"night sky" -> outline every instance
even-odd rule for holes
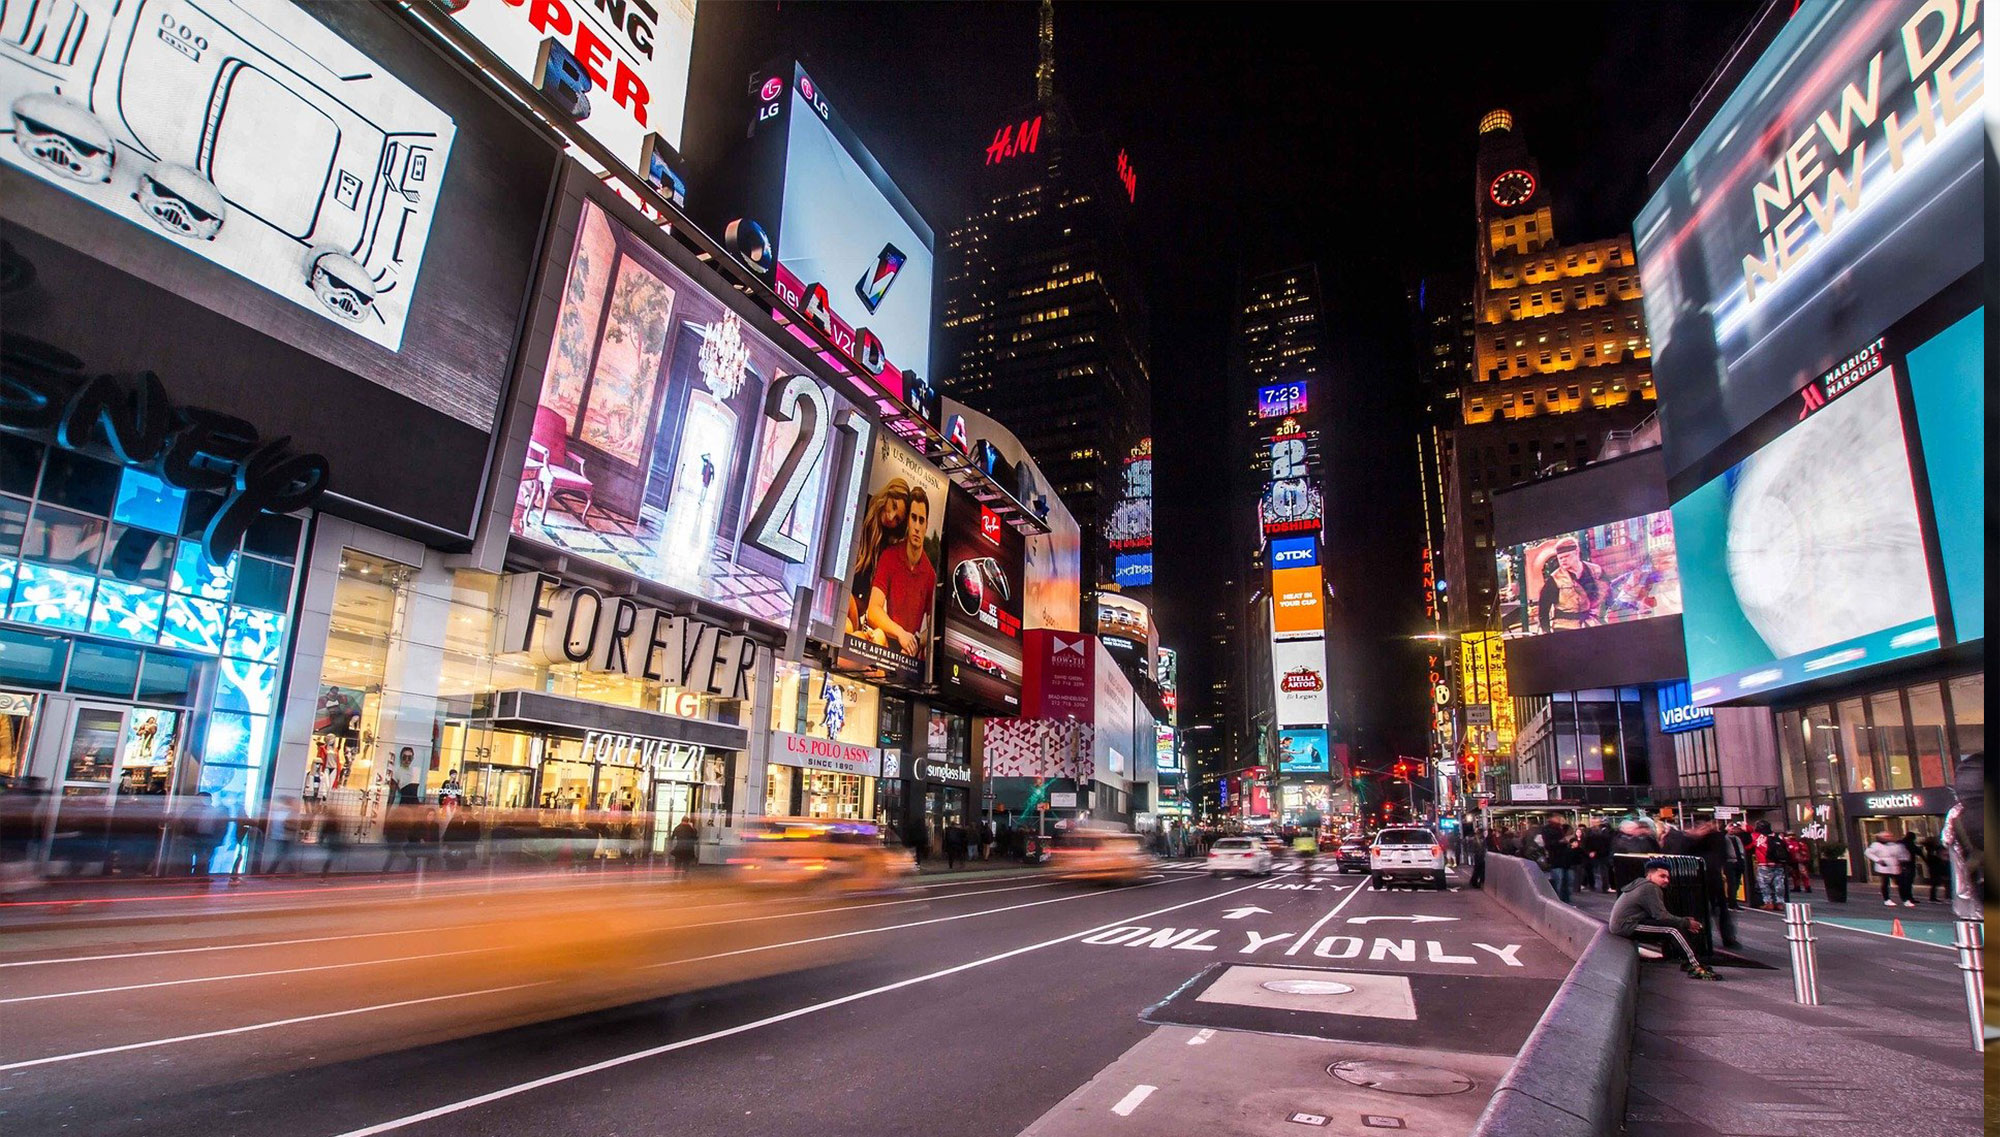
[[[1152,312],[1151,367],[1155,384],[1157,603],[1166,644],[1185,647],[1182,686],[1187,711],[1203,712],[1210,674],[1201,649],[1224,563],[1216,554],[1226,503],[1206,490],[1232,408],[1222,397],[1233,294],[1240,275],[1315,260],[1328,293],[1330,352],[1340,420],[1331,437],[1327,550],[1347,568],[1344,598],[1361,651],[1363,744],[1371,751],[1421,753],[1425,709],[1420,646],[1400,637],[1421,629],[1419,582],[1421,531],[1414,443],[1419,409],[1402,291],[1423,273],[1470,270],[1474,254],[1473,161],[1479,115],[1505,105],[1540,162],[1563,242],[1625,231],[1646,196],[1646,173],[1756,7],[1756,3],[1252,5],[1055,4],[1056,86],[1082,123],[1128,150],[1139,176],[1134,250]],[[699,8],[687,149],[697,168],[741,121],[749,72],[763,60],[791,53],[802,60],[942,239],[982,192],[985,148],[999,125],[1034,96],[1036,4],[705,3]],[[698,107],[733,101],[739,110],[726,125]]]

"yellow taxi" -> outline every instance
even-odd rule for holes
[[[1119,883],[1129,883],[1139,881],[1154,868],[1153,858],[1147,855],[1137,834],[1115,830],[1082,828],[1067,832],[1050,853],[1051,872],[1066,879]]]
[[[735,881],[751,885],[862,892],[895,888],[915,872],[914,862],[905,850],[886,846],[880,825],[869,821],[792,817],[768,817],[747,823],[726,862]]]

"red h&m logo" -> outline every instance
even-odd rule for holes
[[[1029,120],[1025,120],[1016,126],[1012,125],[1003,126],[995,135],[986,152],[986,165],[993,165],[1016,156],[1035,153],[1043,120],[1041,115]]]
[[[1126,151],[1122,149],[1117,156],[1117,174],[1128,195],[1128,200],[1136,202],[1136,172],[1131,165]]]

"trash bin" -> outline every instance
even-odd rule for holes
[[[1612,856],[1612,882],[1615,890],[1622,891],[1626,885],[1643,876],[1645,862],[1656,859],[1666,862],[1671,877],[1664,890],[1664,901],[1668,911],[1676,915],[1702,921],[1702,931],[1690,935],[1689,940],[1704,963],[1712,959],[1715,941],[1706,862],[1698,856],[1630,853],[1619,853]]]

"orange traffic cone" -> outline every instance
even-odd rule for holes
[[[1892,925],[1891,936],[1901,938],[1907,938],[1902,924],[1899,918],[1892,919]]]

